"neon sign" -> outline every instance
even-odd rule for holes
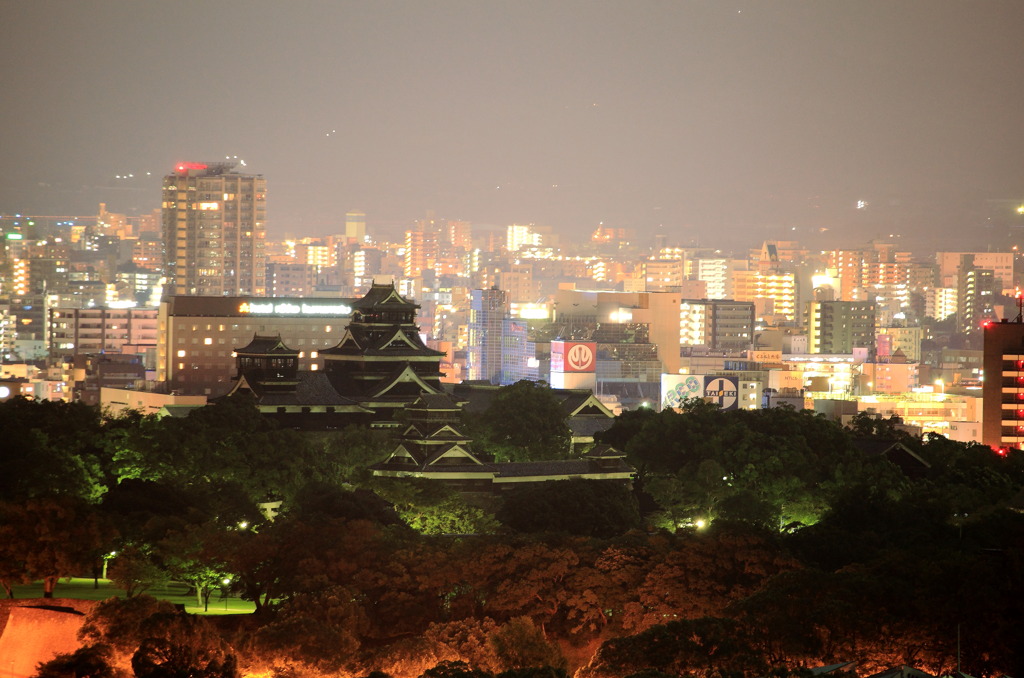
[[[240,304],[238,310],[239,314],[254,315],[319,315],[346,316],[351,314],[352,310],[351,306],[344,304],[319,304],[284,302],[263,302],[247,301]]]

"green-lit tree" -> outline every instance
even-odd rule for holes
[[[209,600],[213,592],[221,588],[226,580],[230,582],[232,575],[226,564],[222,545],[222,541],[228,529],[211,521],[200,524],[186,524],[168,534],[158,545],[158,553],[164,567],[175,580],[186,583],[194,589],[198,605],[208,610]]]
[[[186,489],[209,489],[218,495],[227,490],[245,495],[251,503],[276,498],[291,498],[297,490],[309,480],[309,470],[318,456],[309,441],[296,431],[279,429],[275,423],[260,414],[249,397],[233,396],[194,410],[185,418],[147,416],[140,418],[137,426],[118,430],[111,443],[113,468],[119,481],[128,479],[154,481]]]
[[[372,473],[368,467],[387,458],[394,448],[394,438],[389,432],[364,426],[350,425],[338,431],[304,433],[309,443],[309,452],[303,463],[305,476],[308,480],[338,485],[345,484],[362,488],[372,484]]]
[[[46,495],[76,496],[91,501],[97,500],[106,489],[103,467],[103,425],[98,410],[80,403],[33,400],[18,396],[0,404],[0,429],[4,437],[4,454],[0,456],[0,501],[18,501]]]
[[[495,455],[499,460],[518,461],[531,461],[564,458],[570,453],[571,433],[560,401],[545,383],[523,380],[498,390],[486,410],[478,414],[464,414],[464,427],[480,448]]]

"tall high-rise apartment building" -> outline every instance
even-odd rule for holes
[[[438,231],[432,221],[428,223],[419,222],[415,228],[405,232],[405,251],[403,265],[403,273],[408,278],[415,278],[423,275],[424,271],[434,271],[438,254]]]
[[[979,331],[982,321],[993,318],[995,297],[998,290],[998,282],[992,269],[978,267],[973,254],[964,254],[958,272],[957,305],[957,328],[960,333],[969,334]]]
[[[162,208],[166,293],[176,295],[222,296],[263,296],[265,292],[266,257],[264,248],[266,228],[266,180],[261,176],[234,172],[235,163],[182,163],[164,177]]]
[[[506,292],[497,288],[490,289],[476,289],[471,291],[467,361],[467,369],[470,380],[486,380],[494,384],[501,384],[504,321],[508,313],[508,298]]]

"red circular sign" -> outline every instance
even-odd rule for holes
[[[594,360],[594,355],[592,349],[588,346],[584,344],[576,344],[570,348],[566,356],[569,366],[575,371],[584,371],[591,367]]]

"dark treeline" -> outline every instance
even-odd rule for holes
[[[861,418],[848,430],[811,413],[786,410],[724,412],[693,402],[681,412],[623,414],[602,440],[624,450],[639,472],[634,492],[610,483],[555,481],[488,501],[468,501],[434,484],[374,480],[365,468],[391,451],[388,435],[365,429],[309,434],[275,428],[246,401],[223,401],[181,417],[105,416],[83,405],[15,400],[0,404],[4,449],[0,462],[0,579],[9,596],[16,583],[43,580],[47,595],[58,595],[62,577],[106,574],[128,597],[101,603],[85,625],[83,649],[44,668],[42,675],[69,675],[69,666],[103,666],[144,676],[169,675],[186,663],[194,675],[233,676],[240,670],[275,670],[282,675],[545,676],[775,675],[842,661],[856,661],[860,673],[905,663],[936,672],[954,670],[959,636],[962,669],[976,676],[1024,674],[1024,583],[1024,518],[1018,510],[1024,464],[1018,453],[1001,458],[986,447],[904,435],[892,423]],[[201,606],[225,586],[256,605],[256,615],[217,623],[181,614],[145,593],[167,579],[189,584]],[[921,460],[910,471],[865,450],[862,441],[898,441]],[[280,514],[268,521],[257,504],[281,500]]]

